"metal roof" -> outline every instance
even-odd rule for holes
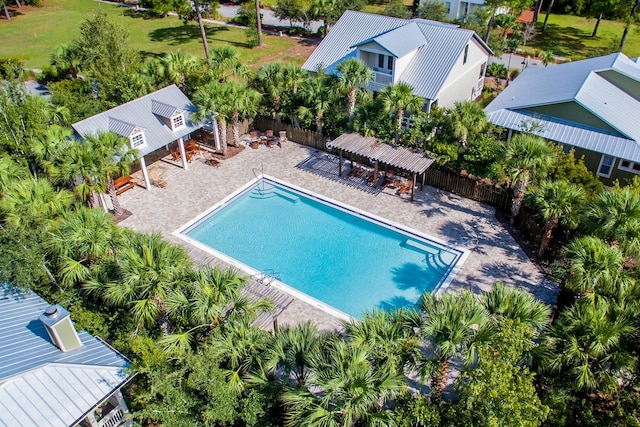
[[[546,139],[604,154],[637,162],[640,162],[640,145],[635,141],[611,133],[606,131],[592,128],[579,124],[543,115],[534,115],[530,111],[502,109],[488,113],[488,121],[502,127],[519,131],[523,131],[523,123],[534,122],[539,125],[527,130],[528,133],[540,136]]]
[[[117,134],[127,138],[131,136],[131,134],[138,128],[134,124],[130,123],[110,117],[108,119],[108,124],[109,130]]]
[[[391,52],[395,51],[403,55],[415,49],[416,53],[404,71],[398,78],[413,87],[415,94],[427,99],[435,100],[459,57],[470,40],[474,40],[490,54],[491,50],[473,31],[460,28],[454,25],[421,19],[410,20],[346,10],[301,68],[312,72],[323,67],[328,74],[337,74],[336,66],[347,58],[355,56],[357,46],[363,43],[375,40]],[[423,36],[417,36],[417,29]]]
[[[64,353],[52,343],[39,317],[49,304],[31,291],[24,291],[4,285],[0,287],[0,373],[0,425],[9,426],[64,426],[75,425],[88,412],[100,404],[131,377],[126,370],[129,366],[129,362],[101,341],[84,331],[77,332],[83,347]]]
[[[425,155],[424,153],[404,147],[391,146],[374,137],[365,137],[355,133],[345,133],[332,141],[332,147],[369,158],[377,160],[388,165],[419,174],[424,173],[427,169],[435,160]]]
[[[165,118],[171,118],[176,111],[180,110],[174,106],[161,102],[152,99],[152,112],[155,114]]]
[[[401,57],[413,51],[427,43],[425,36],[414,21],[408,24],[388,31],[366,40],[361,41],[354,46],[359,46],[373,41],[377,43],[396,57]]]
[[[496,98],[485,109],[489,121],[497,125],[521,131],[523,121],[538,121],[543,127],[531,132],[550,140],[625,159],[640,163],[640,127],[637,123],[640,112],[640,101],[610,79],[600,74],[605,71],[612,71],[629,78],[631,82],[636,82],[640,91],[640,67],[621,53],[543,68],[528,68]],[[585,114],[592,114],[613,128],[617,132],[612,132],[608,129],[594,127],[557,117],[536,114],[525,109],[552,104],[573,103],[585,109]]]
[[[202,127],[202,123],[194,123],[191,119],[191,114],[197,111],[197,107],[183,94],[177,86],[172,85],[109,110],[83,120],[72,125],[75,131],[82,136],[95,134],[99,131],[105,132],[111,130],[109,126],[110,120],[116,120],[143,129],[146,143],[138,148],[141,156],[148,154],[176,140],[189,134]],[[184,120],[185,126],[175,131],[162,120],[162,116],[153,112],[155,104],[157,110],[166,115],[169,108],[173,109],[172,113],[179,110],[184,112]],[[166,106],[160,109],[162,103]]]

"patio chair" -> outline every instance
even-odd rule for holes
[[[193,140],[189,140],[187,144],[185,146],[185,150],[187,157],[190,153],[193,157],[197,154],[201,154],[201,147]]]
[[[151,183],[153,185],[160,188],[166,188],[168,184],[160,177],[155,169],[150,168],[148,172]]]
[[[398,191],[399,194],[402,195],[409,193],[413,187],[413,185],[414,185],[412,180],[410,180],[403,184],[402,183]]]
[[[220,167],[221,163],[221,162],[213,157],[209,152],[205,151],[202,152],[204,159],[204,163],[208,165],[216,167]]]

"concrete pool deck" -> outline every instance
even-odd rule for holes
[[[254,178],[264,168],[264,173],[310,191],[346,204],[453,244],[468,244],[469,255],[448,288],[447,293],[469,288],[472,292],[490,291],[496,282],[502,282],[528,291],[547,304],[554,304],[558,287],[546,279],[508,232],[494,216],[496,208],[427,186],[421,191],[416,189],[414,202],[388,188],[375,195],[295,166],[312,156],[326,156],[315,149],[287,141],[282,148],[261,146],[256,150],[248,148],[231,158],[224,160],[219,168],[206,165],[201,157],[193,161],[186,171],[179,167],[159,160],[151,166],[167,186],[163,188],[154,187],[149,191],[137,186],[119,196],[122,206],[133,214],[119,224],[141,232],[159,232],[168,239],[185,247],[190,245],[173,235],[174,231]],[[247,287],[251,296],[277,298],[278,309],[270,316],[277,317],[279,325],[291,324],[309,320],[318,325],[319,329],[328,330],[340,328],[341,322],[325,312],[302,301],[291,297],[254,280]],[[223,264],[217,260],[192,247],[187,248],[197,264]],[[261,325],[267,328],[270,320],[262,318]]]

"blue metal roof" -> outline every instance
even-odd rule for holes
[[[77,332],[83,347],[64,353],[53,344],[39,318],[49,304],[31,291],[24,291],[3,285],[0,290],[0,426],[64,426],[75,425],[89,411],[100,404],[131,377],[127,372],[129,362],[103,342],[84,331]]]
[[[174,141],[191,133],[200,128],[202,124],[192,122],[191,114],[197,111],[197,107],[183,94],[177,86],[172,85],[109,110],[90,117],[74,124],[72,126],[79,135],[83,136],[95,134],[99,131],[110,131],[110,121],[119,121],[144,130],[145,144],[137,148],[142,156],[148,154]],[[171,114],[177,110],[184,112],[184,120],[185,126],[174,132],[161,118],[166,118],[165,114],[169,114],[169,109]]]
[[[414,22],[388,31],[357,43],[354,47],[362,45],[373,41],[377,43],[397,58],[403,56],[408,53],[413,51],[427,43],[426,38],[416,23]]]
[[[550,67],[527,69],[494,100],[485,108],[489,121],[497,125],[516,130],[521,130],[523,120],[536,120],[543,128],[532,132],[550,140],[633,161],[640,162],[640,127],[637,123],[640,112],[640,101],[610,79],[605,78],[600,74],[605,71],[612,71],[624,76],[637,84],[640,91],[640,66],[627,58],[624,54],[618,53]],[[609,129],[599,128],[544,115],[533,116],[524,109],[562,103],[574,103],[583,108],[587,114],[592,114],[617,131],[613,134]]]
[[[348,10],[344,13],[301,68],[310,71],[315,71],[323,67],[327,73],[336,74],[335,66],[347,58],[355,56],[357,46],[374,40],[396,56],[402,56],[415,50],[415,55],[398,79],[412,86],[414,93],[426,99],[435,100],[452,70],[457,59],[462,55],[464,48],[472,39],[490,54],[492,52],[474,31],[462,29],[455,25],[420,19],[409,20]]]

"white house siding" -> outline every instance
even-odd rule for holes
[[[438,101],[438,106],[448,108],[452,107],[456,101],[465,100],[472,100],[473,90],[481,83],[482,77],[480,76],[481,66],[487,62],[487,56],[486,52],[481,46],[477,40],[471,39],[469,43],[469,50],[466,63],[463,63],[464,51],[459,57],[451,72],[445,81],[439,94]],[[480,94],[479,90],[476,95]]]

